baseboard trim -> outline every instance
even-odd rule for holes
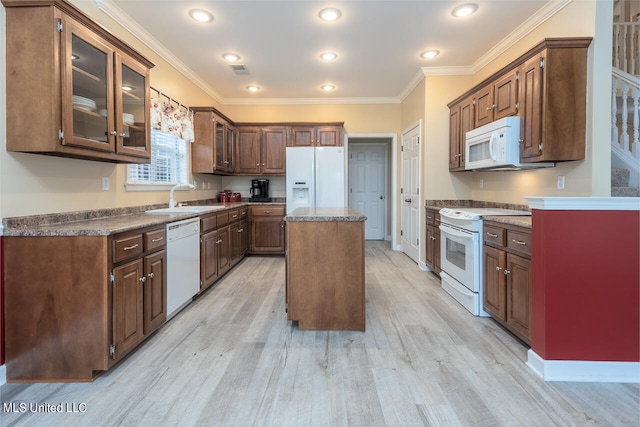
[[[640,383],[640,362],[617,362],[595,361],[553,360],[544,360],[531,349],[528,352],[528,356],[526,364],[545,381],[595,382],[628,383]]]

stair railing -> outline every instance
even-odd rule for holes
[[[627,74],[613,66],[612,74],[612,144],[616,145],[622,149],[626,155],[633,157],[636,161],[640,161],[640,78]],[[622,109],[618,112],[618,104]],[[631,123],[628,122],[631,116]]]
[[[640,22],[628,22],[620,23],[614,22],[613,27],[613,65],[617,68],[622,70],[631,75],[640,75],[640,47],[639,43],[640,33]]]

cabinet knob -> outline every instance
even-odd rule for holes
[[[496,271],[500,271],[502,268],[500,266],[496,266]]]
[[[504,275],[506,275],[510,274],[510,271],[506,269],[504,271]]]
[[[112,131],[111,133],[110,131],[110,135],[115,135],[113,136],[117,135],[117,132],[116,131]]]
[[[148,277],[152,279],[153,277],[154,279],[154,273],[152,272],[148,274]]]
[[[140,282],[144,283],[146,280],[146,279],[144,276],[139,278]]]

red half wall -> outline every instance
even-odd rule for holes
[[[532,217],[532,350],[545,360],[608,361],[640,362],[640,211],[605,211],[541,210],[533,209]]]

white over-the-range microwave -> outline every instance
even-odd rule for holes
[[[549,167],[553,167],[556,163],[520,163],[520,117],[513,116],[502,118],[467,132],[465,142],[465,170],[516,170]]]

